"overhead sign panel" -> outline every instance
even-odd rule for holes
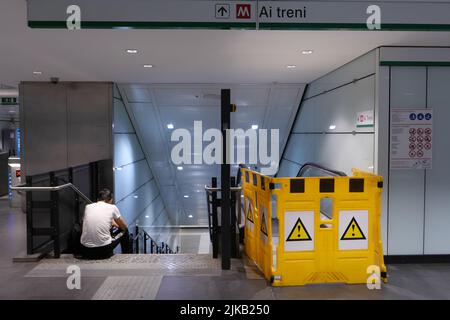
[[[381,30],[450,30],[450,3],[401,2],[389,1],[382,2],[376,1],[371,2],[363,1],[283,1],[258,1],[258,29],[346,29],[377,30],[376,24],[379,23]]]
[[[450,30],[450,3],[406,1],[376,1],[372,2],[362,1],[237,1],[177,0],[32,0],[28,0],[28,23],[30,27],[41,28],[66,28],[67,20],[74,14],[73,6],[78,6],[81,28],[179,28],[230,29],[234,28],[255,29],[300,29],[388,30]]]
[[[256,1],[215,1],[193,0],[82,0],[28,0],[28,26],[38,28],[66,28],[68,19],[73,15],[73,5],[79,6],[81,28],[141,28],[145,29],[160,28],[181,28],[230,29],[235,28],[256,29]]]

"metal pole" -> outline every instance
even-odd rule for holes
[[[211,191],[212,203],[211,202],[212,210],[212,235],[213,253],[213,257],[214,259],[218,258],[218,251],[219,253],[218,246],[219,246],[218,231],[217,199],[217,191],[213,191],[212,193]],[[217,178],[213,176],[212,181],[212,187],[217,187]]]
[[[33,236],[33,217],[32,196],[32,192],[27,190],[26,195],[26,209],[27,231],[27,254],[31,255],[31,254],[35,253],[33,251],[34,247]],[[31,186],[32,184],[32,177],[27,175],[26,180],[26,184]]]
[[[230,249],[230,165],[228,160],[229,144],[230,143],[228,133],[228,129],[230,129],[231,95],[230,89],[221,89],[221,127],[223,140],[222,149],[221,180],[221,239],[222,245],[221,249],[222,263],[222,270],[228,270],[231,268]]]
[[[147,254],[147,239],[148,241],[146,233],[144,231],[144,254]]]
[[[139,228],[136,224],[135,229],[135,237],[136,237],[135,241],[136,251],[135,253],[139,254]]]
[[[51,191],[50,195],[51,199],[51,226],[53,229],[53,238],[52,236],[54,242],[53,246],[54,250],[54,257],[59,259],[61,250],[60,243],[60,237],[59,206],[59,195],[57,191]],[[57,179],[54,172],[50,172],[50,185],[53,186],[57,185]]]
[[[231,257],[236,258],[238,255],[238,242],[236,239],[236,208],[236,192],[232,192],[231,195],[231,218],[230,233],[231,237],[230,241],[231,245]],[[235,183],[236,183],[235,177],[231,177],[231,187],[236,187]]]

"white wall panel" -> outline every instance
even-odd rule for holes
[[[300,165],[309,162],[313,162],[351,174],[351,168],[357,168],[367,171],[373,171],[374,165],[374,128],[356,128],[356,121],[358,113],[364,111],[375,111],[375,78],[376,56],[375,51],[357,59],[310,84],[306,96],[312,97],[303,101],[283,157]],[[291,176],[297,174],[298,170],[293,164],[283,159],[278,176],[283,176],[287,174]],[[352,81],[359,78],[364,78],[353,83]],[[335,125],[335,129],[330,129],[331,125]]]
[[[282,160],[281,163],[279,170],[277,174],[278,177],[295,177],[298,173],[299,170],[301,166],[298,164],[291,162],[292,161]]]
[[[153,178],[152,174],[145,159],[142,160],[122,167],[121,166],[122,170],[115,170],[115,197],[116,201],[120,201],[125,197],[129,195],[145,183]]]
[[[388,242],[388,203],[389,181],[389,136],[389,109],[390,99],[389,95],[390,87],[390,67],[383,66],[378,68],[377,77],[377,84],[376,93],[377,91],[375,114],[375,143],[374,156],[375,154],[374,172],[382,176],[384,183],[382,195],[382,212],[381,216],[383,249],[385,255],[387,254]]]
[[[373,128],[356,128],[356,120],[359,112],[374,110],[375,88],[375,76],[371,76],[351,84],[350,84],[324,94],[305,101],[300,112],[300,116],[294,127],[294,132],[350,132],[354,131],[361,132],[373,132]],[[330,125],[337,126],[333,131],[329,129]]]
[[[300,164],[303,164],[307,162],[312,162],[315,158],[315,152],[316,147],[315,142],[315,134],[291,134],[289,142],[285,151],[284,158],[288,159]]]
[[[316,95],[344,84],[371,74],[375,72],[377,62],[376,57],[375,50],[348,63],[311,83],[306,94],[306,98]]]
[[[114,100],[114,133],[133,133],[135,132],[130,120],[126,112],[125,106],[124,105],[122,101],[116,98]]]
[[[389,185],[388,254],[392,255],[399,254],[423,254],[424,205],[424,176],[425,174],[423,170],[390,170]],[[391,95],[390,108],[426,108],[426,67],[391,67]]]
[[[141,148],[139,143],[135,134],[115,134],[114,163],[114,167],[120,167],[145,158]]]
[[[165,223],[169,223],[169,219],[164,208],[164,203],[161,198],[159,190],[137,136],[132,122],[128,114],[118,91],[115,89],[115,116],[114,137],[115,145],[114,166],[120,168],[115,170],[115,193],[116,203],[130,227],[132,228],[135,224],[151,226],[162,213],[165,217]],[[147,89],[138,87],[137,90],[129,90],[125,92],[131,101],[151,101],[149,93]],[[148,124],[149,119],[141,119],[145,121],[142,125]],[[148,230],[151,236],[156,237],[152,232],[153,230]]]
[[[313,161],[330,168],[345,172],[348,176],[352,174],[351,168],[357,168],[366,171],[373,171],[373,148],[374,138],[373,134],[327,134],[323,135],[316,135],[316,150]]]
[[[433,169],[426,171],[425,219],[425,254],[450,254],[450,149],[448,129],[450,121],[450,67],[430,67],[428,71],[428,107],[433,109],[434,118],[433,149]]]
[[[144,211],[149,204],[159,195],[158,189],[154,180],[152,180],[122,200],[116,203],[122,213],[126,218],[128,223],[130,223],[137,219]],[[137,196],[137,198],[134,197]]]
[[[143,211],[141,215],[137,217],[137,221],[136,221],[139,225],[146,226],[152,226],[156,225],[154,224],[159,215],[163,212],[164,206],[161,196],[157,196],[159,197],[154,198],[150,205]]]

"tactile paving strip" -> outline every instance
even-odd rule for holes
[[[162,276],[112,276],[107,278],[97,291],[91,300],[154,300],[158,291],[162,280]]]
[[[62,255],[60,259],[47,259],[43,260],[33,269],[25,277],[58,277],[62,276],[67,277],[66,270],[68,266],[73,265],[79,266],[81,270],[82,276],[100,276],[123,275],[125,271],[130,271],[132,275],[149,275],[182,274],[188,273],[197,274],[212,274],[220,272],[220,259],[212,259],[210,255],[192,254],[152,255],[143,255],[132,254],[130,255],[116,255],[109,259],[103,260],[82,260],[74,258],[70,255]]]

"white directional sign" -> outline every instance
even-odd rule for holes
[[[402,30],[450,30],[450,3],[439,2],[395,1],[261,1],[169,0],[28,0],[28,23],[31,28],[65,28],[70,14],[69,6],[78,6],[80,10],[81,28],[181,28],[230,29],[234,28],[245,29],[313,29]]]
[[[45,28],[65,28],[67,19],[70,15],[67,11],[69,6],[76,5],[80,8],[82,28],[203,28],[208,29],[237,28],[256,29],[256,1],[215,1],[193,0],[151,0],[147,1],[137,0],[28,0],[28,23],[30,27]]]

